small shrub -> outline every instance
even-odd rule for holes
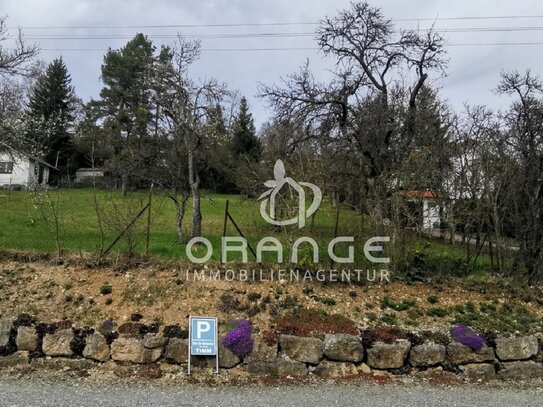
[[[106,305],[111,305],[113,303],[113,299],[111,298],[107,298],[105,302]]]
[[[466,311],[469,312],[474,313],[476,312],[476,308],[475,303],[471,301],[467,301],[465,307]]]
[[[421,309],[416,307],[407,311],[407,315],[411,320],[416,321],[416,320],[424,315],[424,311]]]
[[[484,344],[484,338],[477,333],[477,332],[465,325],[457,325],[452,329],[451,334],[454,340],[463,344],[469,347],[474,350],[478,350],[482,348]]]
[[[230,293],[224,292],[220,298],[220,302],[218,307],[221,311],[225,312],[240,311],[245,311],[248,307],[241,302],[237,297]]]
[[[391,325],[396,325],[397,323],[397,319],[396,315],[388,313],[386,313],[381,317],[381,321],[386,324]]]
[[[281,306],[284,308],[290,308],[298,306],[298,298],[295,296],[288,294],[281,303]]]
[[[464,314],[466,311],[466,309],[464,305],[462,304],[455,304],[453,307],[454,311],[458,313]]]
[[[446,308],[438,307],[432,307],[427,310],[427,316],[431,317],[435,317],[442,318],[447,316],[448,315],[448,311]]]
[[[249,317],[253,317],[260,313],[261,309],[256,305],[255,305],[251,307],[246,311],[247,316]]]
[[[75,299],[74,304],[78,306],[79,305],[83,303],[84,299],[83,293],[82,295],[80,292],[80,295],[79,293]]]
[[[66,290],[70,290],[73,286],[71,282],[68,282],[64,284],[63,287]]]
[[[416,305],[416,301],[414,300],[402,300],[401,302],[397,303],[393,301],[390,297],[386,296],[382,299],[381,305],[381,309],[385,309],[389,308],[398,311],[406,311],[412,308]]]
[[[252,292],[247,295],[248,300],[251,302],[256,302],[261,298],[261,294],[256,292]]]
[[[328,306],[332,306],[336,305],[336,301],[334,298],[325,296],[317,296],[319,297],[315,297],[315,300],[320,302]]]
[[[253,328],[251,323],[246,320],[238,320],[234,322],[234,328],[228,332],[221,342],[224,346],[230,350],[240,358],[243,358],[251,353],[253,349],[254,342],[251,336],[252,330]]]
[[[314,290],[313,289],[312,287],[304,287],[302,291],[303,294],[307,296],[311,296],[312,295]]]
[[[112,286],[110,285],[104,285],[100,287],[100,294],[105,295],[111,294],[112,290]]]
[[[436,295],[429,295],[427,298],[428,303],[433,304],[437,304],[439,301],[439,297]]]
[[[489,313],[494,312],[498,309],[497,308],[494,304],[485,302],[481,302],[479,305],[480,311],[484,313]]]
[[[372,312],[370,312],[366,314],[366,316],[370,322],[374,322],[377,321],[378,318],[376,314]]]
[[[73,296],[70,294],[69,294],[65,296],[65,301],[67,302],[71,302],[73,300]]]
[[[356,298],[357,296],[357,292],[353,290],[350,290],[349,293],[348,293],[351,298]]]

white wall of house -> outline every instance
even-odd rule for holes
[[[432,200],[423,199],[423,228],[435,228],[439,227],[441,222],[440,213],[440,205]]]
[[[87,179],[98,178],[104,177],[105,174],[103,169],[98,168],[92,169],[83,168],[76,171],[76,177],[75,181],[77,182],[81,182]]]
[[[15,156],[15,157],[10,154],[2,153],[0,156],[0,162],[13,162],[13,169],[11,174],[4,174],[0,173],[0,186],[12,184],[16,184],[27,185],[30,179],[31,164],[29,158],[22,156]]]
[[[0,162],[13,162],[13,168],[11,173],[7,174],[0,173],[0,186],[11,185],[17,184],[26,186],[33,181],[38,181],[40,167],[42,172],[42,183],[48,183],[50,168],[34,160],[23,155],[19,155],[3,153],[0,153]]]

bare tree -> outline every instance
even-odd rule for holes
[[[417,107],[417,98],[431,71],[442,71],[446,63],[442,37],[431,30],[422,35],[415,30],[402,30],[396,31],[391,21],[383,16],[381,10],[366,3],[353,2],[350,9],[342,11],[335,17],[322,20],[316,34],[319,47],[325,55],[333,57],[336,61],[333,80],[326,84],[315,82],[307,64],[297,73],[287,77],[281,86],[260,86],[260,95],[268,100],[280,119],[303,123],[309,131],[306,137],[317,138],[324,146],[332,146],[338,152],[353,151],[358,172],[364,180],[363,195],[367,201],[365,207],[368,212],[374,211],[377,222],[382,216],[381,209],[382,196],[388,194],[390,188],[384,178],[394,173],[394,167],[409,154],[415,134]]]
[[[3,141],[9,145],[14,146],[20,142],[19,137],[22,132],[19,117],[22,110],[22,102],[24,95],[24,89],[22,85],[13,79],[15,76],[32,74],[32,70],[29,64],[33,58],[38,54],[38,48],[34,45],[29,45],[24,42],[22,32],[20,28],[17,35],[14,39],[8,32],[7,21],[7,17],[0,17],[0,75],[1,79],[0,88],[1,97],[0,114],[0,133]],[[5,42],[13,39],[15,43],[13,47],[6,47]],[[1,145],[0,149],[5,149]]]
[[[8,33],[7,21],[7,17],[0,17],[0,76],[7,76],[24,75],[28,73],[28,63],[38,54],[38,49],[36,45],[28,45],[24,40],[22,32],[19,28],[17,36],[13,37]],[[7,48],[1,43],[14,38],[15,45],[11,48]]]
[[[515,98],[510,108],[505,114],[503,119],[508,129],[507,143],[510,149],[511,158],[516,165],[513,181],[510,186],[514,191],[510,209],[514,215],[514,225],[516,237],[520,244],[520,253],[528,276],[531,281],[543,278],[543,97],[543,81],[528,70],[524,75],[517,72],[502,73],[502,79],[497,89],[500,94],[513,95]]]
[[[193,62],[198,59],[200,52],[200,43],[196,41],[186,41],[182,36],[178,36],[178,40],[173,48],[164,48],[160,56],[162,71],[160,82],[162,91],[158,95],[165,117],[170,129],[166,137],[170,140],[178,153],[184,150],[186,162],[186,178],[192,198],[192,226],[191,237],[201,236],[201,226],[202,222],[200,180],[197,161],[200,148],[203,141],[203,125],[214,107],[227,93],[225,86],[213,79],[197,82],[192,80],[189,76],[188,69]],[[186,200],[177,203],[176,198],[178,238],[182,239],[181,223],[186,205]],[[184,167],[177,166],[177,171]],[[181,182],[177,188],[182,188]]]

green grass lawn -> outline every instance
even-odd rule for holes
[[[337,210],[325,199],[316,214],[313,227],[310,220],[304,229],[298,229],[294,226],[280,229],[268,224],[260,217],[258,201],[230,195],[206,194],[202,200],[203,234],[214,246],[213,261],[219,261],[226,199],[230,201],[229,211],[254,249],[261,238],[267,236],[275,236],[284,244],[286,261],[289,257],[291,244],[300,236],[310,236],[318,242],[320,250],[319,258],[322,266],[330,266],[327,251],[328,242],[333,238]],[[51,227],[47,227],[31,194],[27,191],[13,192],[2,190],[0,194],[0,248],[51,252],[55,250],[55,239]],[[55,190],[49,193],[52,202],[58,203],[60,216],[60,243],[63,251],[75,253],[82,252],[99,253],[101,236],[94,207],[94,195],[92,190],[86,189]],[[186,258],[185,246],[176,242],[175,209],[172,200],[157,192],[153,197],[152,225],[150,247],[150,254],[171,258]],[[108,246],[122,228],[147,203],[147,194],[143,192],[132,193],[128,198],[121,198],[118,191],[98,191],[97,195],[105,237],[104,246]],[[433,270],[444,271],[459,267],[464,256],[463,248],[456,246],[449,246],[435,239],[429,240],[411,236],[412,252],[408,257],[413,257],[418,253],[424,253],[424,262],[417,267],[428,267]],[[366,260],[363,254],[363,246],[367,238],[375,234],[364,225],[360,214],[347,208],[341,208],[338,227],[338,236],[355,236],[355,265],[359,268],[381,268]],[[134,233],[137,253],[143,253],[145,242],[146,214],[135,224]],[[298,264],[308,266],[312,255],[307,245],[301,245]],[[489,268],[489,257],[483,254],[474,266],[477,271]],[[128,246],[124,238],[112,251],[112,255],[125,253]],[[186,235],[190,230],[191,205],[186,210],[185,225]],[[347,249],[346,245],[337,246],[337,255],[346,256]],[[239,235],[229,222],[226,235],[233,236]],[[266,252],[264,258],[266,262],[273,263],[276,255]],[[230,260],[240,259],[234,255]],[[254,259],[249,252],[249,261]]]

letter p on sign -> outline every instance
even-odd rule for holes
[[[200,339],[204,336],[201,335],[208,332],[211,330],[211,324],[207,321],[200,320],[196,321],[196,336],[199,340]]]

